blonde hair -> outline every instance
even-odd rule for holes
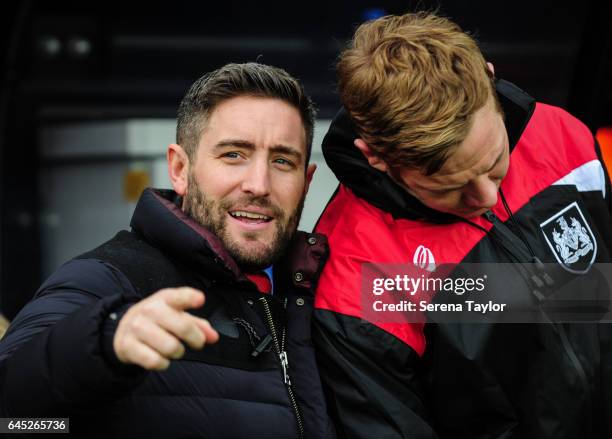
[[[337,68],[341,99],[356,125],[359,134],[375,153],[393,169],[399,166],[423,170],[428,176],[438,171],[452,152],[467,136],[475,112],[486,104],[489,96],[493,96],[498,111],[502,112],[494,89],[493,76],[476,42],[454,22],[430,13],[422,12],[398,16],[388,16],[361,24],[347,48],[341,53]]]

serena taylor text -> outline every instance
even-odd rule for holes
[[[382,301],[378,300],[373,302],[373,308],[375,312],[405,312],[403,311],[413,312],[417,311],[424,312],[461,312],[465,311],[485,314],[489,312],[501,312],[505,311],[507,304],[503,303],[496,303],[490,300],[486,303],[480,303],[470,300],[466,300],[465,303],[455,303],[451,304],[441,303],[429,303],[423,300],[416,303],[406,300],[402,300],[397,303],[385,303]]]

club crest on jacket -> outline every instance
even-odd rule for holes
[[[540,226],[547,242],[558,262],[567,270],[573,273],[583,273],[587,272],[594,261],[597,253],[597,243],[589,225],[584,216],[577,203],[573,202],[559,212],[539,225]]]

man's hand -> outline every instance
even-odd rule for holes
[[[188,344],[191,348],[200,349],[207,343],[214,343],[219,340],[219,335],[211,326],[207,320],[196,317],[183,310],[201,307],[206,299],[201,291],[186,287],[160,290],[130,307],[119,322],[113,341],[113,347],[118,359],[122,362],[128,364],[135,364],[150,370],[162,370],[168,367],[171,359],[179,359],[184,355],[185,349],[181,340]]]

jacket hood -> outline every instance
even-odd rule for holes
[[[458,221],[456,216],[437,211],[426,206],[399,186],[385,173],[377,170],[369,165],[362,153],[353,145],[354,139],[358,137],[356,129],[347,112],[343,106],[335,117],[322,143],[322,150],[327,164],[341,183],[349,188],[358,196],[374,206],[390,213],[396,218],[405,218],[413,220],[425,220],[436,223],[445,223]],[[505,123],[509,139],[511,152],[517,143],[531,116],[535,107],[535,100],[512,83],[502,80],[496,80],[496,90],[505,115]]]

